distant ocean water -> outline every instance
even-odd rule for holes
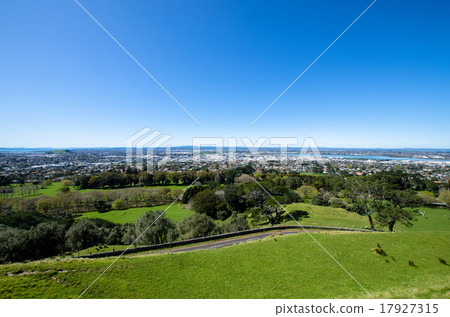
[[[370,160],[374,160],[381,161],[385,160],[410,161],[423,161],[444,162],[450,162],[449,160],[434,159],[426,158],[419,158],[397,157],[384,156],[358,155],[333,155],[331,154],[327,155],[325,154],[321,156],[323,157],[332,158],[344,158],[351,159]],[[299,154],[297,153],[289,153],[289,155],[293,155],[294,156]],[[313,156],[310,154],[305,154],[301,156]]]

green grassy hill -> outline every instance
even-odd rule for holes
[[[309,217],[301,219],[300,223],[303,225],[310,225],[342,227],[363,229],[366,228],[371,228],[367,217],[363,217],[356,213],[347,211],[347,210],[340,208],[317,206],[311,204],[301,203],[295,203],[286,206],[286,210],[289,212],[296,210],[308,211]],[[288,224],[296,225],[297,223],[293,221],[289,221]]]
[[[409,227],[406,227],[400,224],[396,226],[396,230],[401,231],[430,231],[434,230],[439,231],[450,231],[450,211],[449,209],[422,207],[417,208],[424,213],[424,216],[420,214],[417,217],[417,221],[413,222],[413,226]]]
[[[107,220],[112,222],[121,224],[126,223],[135,223],[137,219],[147,211],[152,210],[154,211],[159,210],[166,210],[171,204],[162,205],[151,207],[146,207],[132,208],[124,210],[113,210],[105,213],[93,212],[87,212],[82,214],[81,218],[99,218]],[[173,204],[166,212],[166,217],[178,222],[185,217],[195,212],[184,207],[187,205],[181,205]]]
[[[116,262],[84,296],[90,298],[355,298],[368,298],[367,294],[304,232],[296,235],[267,238],[263,240],[220,249],[173,254],[124,256]],[[450,266],[439,262],[439,258],[450,263],[450,232],[404,232],[400,233],[313,233],[314,237],[376,298],[450,298]],[[0,298],[75,298],[105,269],[113,262],[114,258],[97,259],[49,260],[0,266]],[[382,256],[370,250],[380,245],[388,256]],[[411,260],[415,266],[408,265]]]

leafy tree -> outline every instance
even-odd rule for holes
[[[180,238],[183,240],[201,237],[207,236],[212,233],[216,226],[212,218],[204,214],[195,213],[184,218],[177,224],[177,228],[180,234]]]
[[[311,202],[313,205],[322,206],[329,206],[330,204],[329,200],[325,197],[324,196],[319,194],[319,195],[314,196],[311,201]]]
[[[134,243],[137,237],[136,232],[136,228],[135,224],[130,223],[126,223],[121,226],[122,235],[121,242],[126,245],[130,245]]]
[[[146,244],[150,245],[155,244],[159,244],[169,242],[169,231],[176,228],[174,221],[161,215],[165,211],[159,210],[155,211],[157,212],[148,211],[143,215],[137,219],[136,224],[136,235],[141,238],[136,243],[142,244]],[[170,235],[171,237],[174,235]]]
[[[262,188],[253,186],[253,188],[247,191],[247,192],[244,196],[247,202],[250,206],[255,207],[263,208],[267,199],[270,197]]]
[[[417,211],[410,209],[406,209],[396,206],[391,203],[386,203],[378,208],[376,216],[377,222],[378,220],[382,226],[388,226],[389,232],[393,232],[396,222],[400,222],[406,226],[412,226],[412,221],[416,220],[415,216]]]
[[[450,190],[445,190],[441,192],[439,196],[439,201],[448,205],[450,205]]]
[[[107,238],[106,239],[106,244],[111,245],[117,245],[122,243],[123,233],[122,226],[115,226],[115,227],[111,229],[109,234]]]
[[[425,204],[431,204],[434,202],[436,202],[436,196],[434,193],[427,191],[422,191],[417,194],[424,203]]]
[[[167,178],[165,173],[160,171],[155,171],[153,174],[153,178],[155,183],[158,184],[165,184],[167,182]]]
[[[262,211],[262,213],[263,219],[267,219],[269,223],[273,226],[273,225],[281,223],[284,218],[281,216],[285,213],[284,209],[279,206],[275,205],[271,206],[272,205],[265,205]]]
[[[199,185],[195,185],[186,189],[183,194],[182,199],[182,203],[187,203],[197,194],[202,191],[206,189],[206,187]]]
[[[193,183],[196,178],[196,176],[193,172],[189,171],[185,172],[182,172],[180,176],[180,181],[185,185],[189,185]]]
[[[22,230],[20,229],[7,227],[3,225],[0,225],[0,263],[4,263],[17,261],[21,261],[26,259],[28,236],[27,230]]]
[[[241,183],[250,183],[254,182],[254,181],[253,177],[252,177],[247,174],[242,174],[234,179],[234,181],[236,184]]]
[[[99,201],[95,201],[94,203],[94,207],[98,212],[103,213],[107,212],[111,210],[111,205],[106,202],[107,201],[101,200]]]
[[[246,207],[246,205],[244,197],[244,192],[242,188],[243,187],[232,185],[226,185],[223,189],[224,195],[224,199],[225,203],[229,210],[234,211],[241,212],[245,211]]]
[[[70,228],[66,234],[66,243],[69,248],[76,251],[84,249],[100,244],[104,242],[100,229],[91,221],[87,219],[82,219],[76,223]]]
[[[138,176],[139,180],[139,184],[143,185],[144,186],[151,186],[153,183],[154,175],[149,173],[145,171],[141,172],[139,172]]]
[[[250,229],[249,228],[247,217],[247,216],[248,215],[240,213],[242,214],[236,214],[232,216],[229,220],[218,225],[216,227],[213,232],[213,234],[220,234],[236,232],[246,230]]]
[[[212,218],[217,219],[217,211],[221,203],[218,198],[212,190],[206,189],[196,194],[194,198],[193,197],[192,209],[199,213],[203,213],[207,215]]]
[[[295,191],[301,198],[306,199],[311,199],[316,196],[320,194],[318,190],[314,187],[309,185],[304,185],[302,186],[296,190]]]
[[[34,227],[29,231],[28,244],[28,255],[30,258],[34,258],[38,259],[56,255],[60,253],[64,250],[65,244],[65,235],[66,231],[64,225],[53,222],[47,223],[43,222]]]
[[[116,199],[112,204],[112,209],[117,210],[122,210],[126,209],[126,205],[124,201],[121,199]]]
[[[371,227],[371,230],[375,230],[373,216],[376,210],[379,209],[378,206],[379,202],[377,201],[372,201],[365,199],[356,199],[351,208],[351,211],[359,214],[362,216],[367,216]]]

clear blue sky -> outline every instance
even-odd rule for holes
[[[146,126],[171,134],[173,145],[191,144],[191,137],[249,137],[255,140],[259,137],[314,137],[319,146],[350,147],[411,147],[450,148],[450,18],[450,1],[379,0],[252,126],[253,121],[373,0],[221,1],[144,1],[78,0],[153,76],[201,123],[196,125],[104,32],[73,0],[11,1],[0,0],[0,147],[65,147],[124,146],[126,138]]]

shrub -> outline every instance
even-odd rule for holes
[[[94,207],[99,213],[103,213],[107,212],[111,210],[111,205],[106,202],[106,201],[101,200],[99,201],[95,201],[94,203]]]
[[[446,204],[450,205],[450,190],[444,190],[440,193],[439,197],[439,201]]]
[[[425,205],[426,204],[432,204],[432,203],[437,201],[437,200],[434,193],[427,191],[422,191],[418,193],[418,195]]]
[[[339,208],[347,208],[347,204],[345,202],[338,198],[331,198],[329,201],[329,202],[332,207]]]
[[[222,223],[219,225],[214,229],[213,234],[218,234],[231,233],[246,230],[250,229],[249,228],[249,227],[246,214],[239,214],[237,215],[233,215],[230,219],[229,221]]]
[[[126,205],[124,201],[121,199],[116,199],[112,204],[112,209],[117,210],[122,210],[126,209]]]
[[[303,199],[311,199],[316,196],[319,195],[319,191],[314,187],[309,185],[306,185],[302,186],[294,191]]]
[[[195,238],[207,236],[212,233],[216,226],[213,219],[208,216],[204,214],[195,213],[180,221],[177,225],[177,228],[180,234],[182,240]]]
[[[329,206],[329,202],[328,199],[321,195],[317,195],[312,198],[311,202],[313,205],[322,206]]]
[[[241,183],[245,183],[243,184],[250,183],[254,182],[254,181],[253,177],[252,177],[247,174],[242,174],[234,179],[234,181],[236,184]]]
[[[229,210],[219,210],[221,211],[217,211],[217,219],[220,220],[224,221],[225,220],[230,217],[231,213]]]

